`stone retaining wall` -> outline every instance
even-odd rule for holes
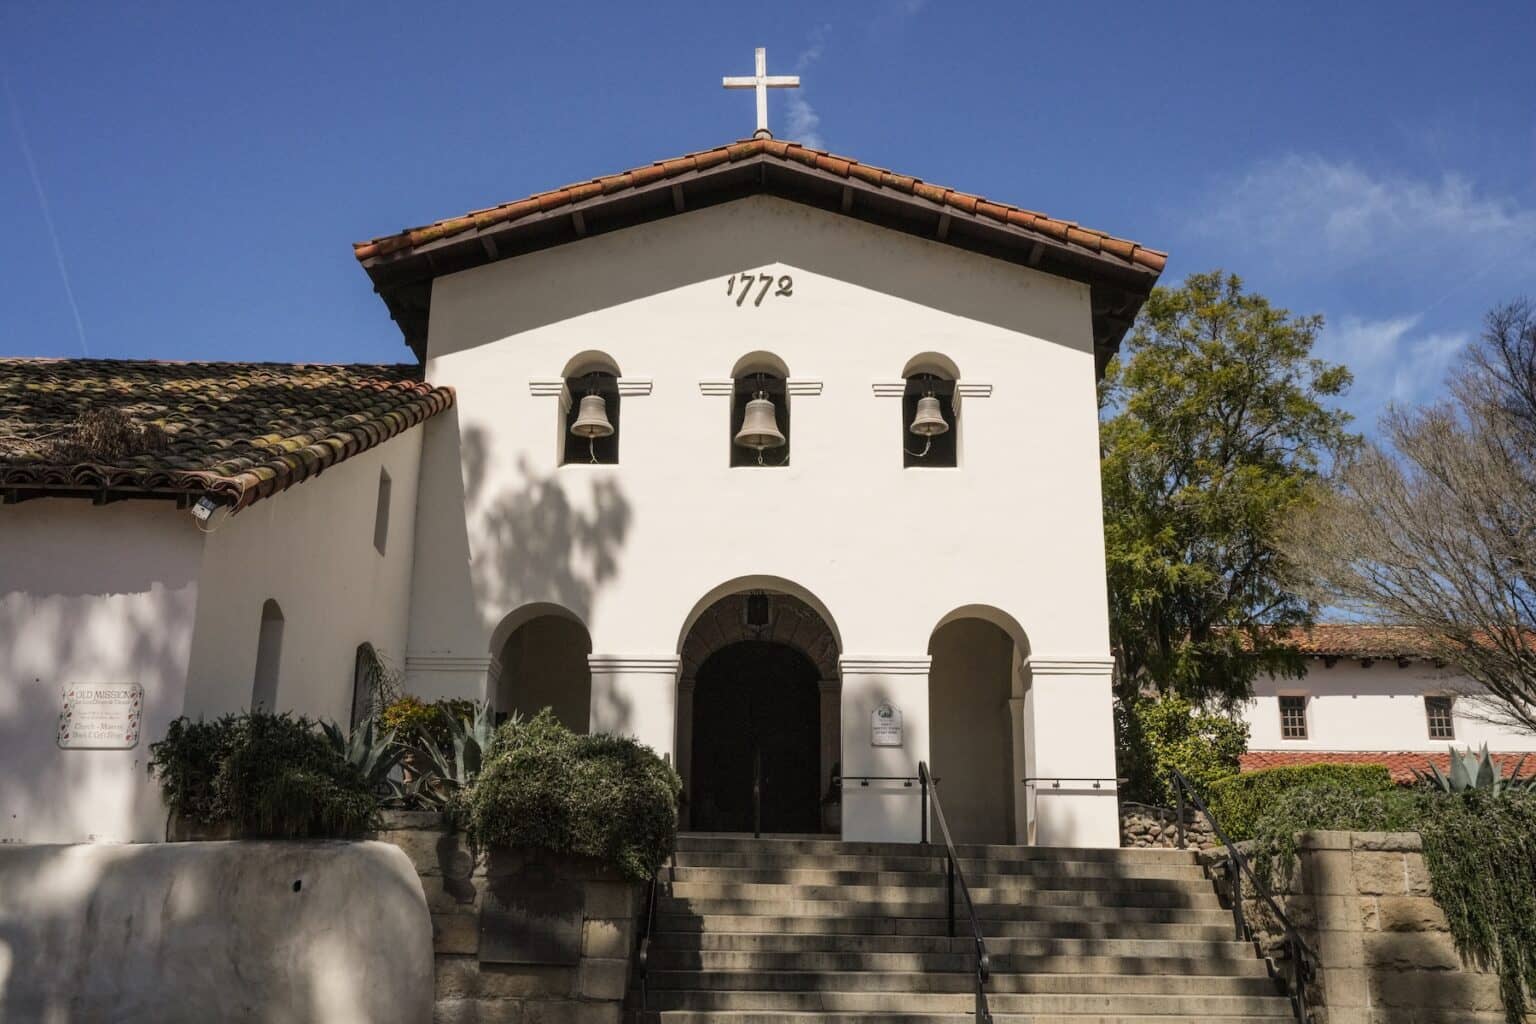
[[[447,830],[436,812],[387,812],[379,839],[402,848],[417,869],[431,914],[435,962],[435,1024],[619,1024],[626,989],[642,888],[595,861],[514,850],[472,851],[459,836]],[[504,934],[508,922],[532,924],[536,944],[546,947],[529,958],[507,952]],[[562,933],[572,936],[571,963],[549,963],[551,949],[562,945]],[[489,908],[494,916],[488,919],[481,913]]]
[[[1360,833],[1317,831],[1299,835],[1299,865],[1277,900],[1319,956],[1320,972],[1309,994],[1317,1024],[1504,1024],[1497,977],[1461,962],[1442,912],[1432,898],[1420,838],[1416,833]],[[1247,892],[1244,911],[1258,928],[1261,949],[1275,960],[1284,959],[1283,933],[1269,911]],[[1204,855],[1209,863],[1220,859],[1221,850]],[[1280,964],[1279,971],[1289,977],[1289,965]]]
[[[1177,848],[1177,810],[1124,801],[1120,804],[1121,828],[1121,846],[1125,848]],[[1207,820],[1192,807],[1186,807],[1185,824],[1187,847],[1193,849],[1208,849],[1218,845]]]

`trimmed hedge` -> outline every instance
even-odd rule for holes
[[[158,781],[168,807],[185,820],[204,825],[231,824],[240,837],[300,838],[309,837],[345,838],[358,835],[373,827],[379,802],[363,773],[341,756],[309,718],[257,711],[221,717],[211,722],[182,717],[171,722],[165,738],[150,745],[149,771]]]
[[[1279,767],[1248,772],[1211,782],[1206,802],[1231,841],[1238,842],[1252,838],[1257,834],[1259,821],[1281,795],[1297,789],[1326,789],[1362,797],[1387,792],[1396,788],[1385,765],[1317,764],[1313,765]]]
[[[628,737],[573,734],[547,708],[530,720],[503,723],[463,808],[466,830],[478,845],[522,846],[598,858],[633,880],[649,878],[675,848],[680,778],[670,765],[649,748]]]

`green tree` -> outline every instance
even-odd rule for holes
[[[1240,278],[1218,272],[1191,275],[1179,289],[1154,289],[1129,337],[1123,356],[1111,361],[1101,387],[1101,452],[1112,646],[1117,656],[1117,694],[1122,702],[1147,689],[1230,706],[1247,697],[1260,671],[1295,677],[1304,667],[1276,630],[1309,624],[1315,608],[1285,582],[1286,563],[1277,544],[1281,526],[1313,497],[1313,484],[1335,455],[1353,445],[1348,414],[1328,406],[1352,381],[1347,370],[1311,356],[1322,317],[1293,315],[1257,294],[1245,293]]]

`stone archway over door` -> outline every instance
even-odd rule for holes
[[[826,793],[841,753],[841,694],[838,671],[839,648],[834,630],[818,611],[796,596],[776,591],[755,590],[723,596],[699,615],[682,642],[677,708],[677,741],[678,767],[685,784],[684,827],[691,827],[694,735],[694,703],[700,672],[713,655],[732,645],[753,642],[783,645],[798,653],[814,668],[819,704],[819,728],[818,789]]]

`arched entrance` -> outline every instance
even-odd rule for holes
[[[838,643],[827,619],[801,597],[779,591],[756,589],[719,597],[694,619],[683,638],[678,696],[677,751],[684,788],[683,825],[701,831],[796,834],[836,831],[838,804],[831,782],[840,754],[840,688],[837,675]]]
[[[548,706],[562,723],[575,732],[585,734],[590,729],[591,679],[588,658],[593,646],[585,625],[566,609],[551,605],[535,605],[521,609],[502,622],[492,640],[494,673],[489,694],[498,719],[514,712],[528,719]]]
[[[956,842],[999,844],[1023,841],[1026,830],[1019,828],[1023,770],[1017,727],[1024,693],[1021,668],[1023,652],[1009,627],[1013,621],[988,608],[968,607],[947,615],[930,637],[929,706],[931,769],[941,781],[944,809]]]
[[[815,664],[787,644],[748,640],[727,645],[711,655],[697,673],[693,701],[693,782],[691,828],[703,831],[771,833],[812,833],[821,831],[819,760],[820,737],[818,675]]]

